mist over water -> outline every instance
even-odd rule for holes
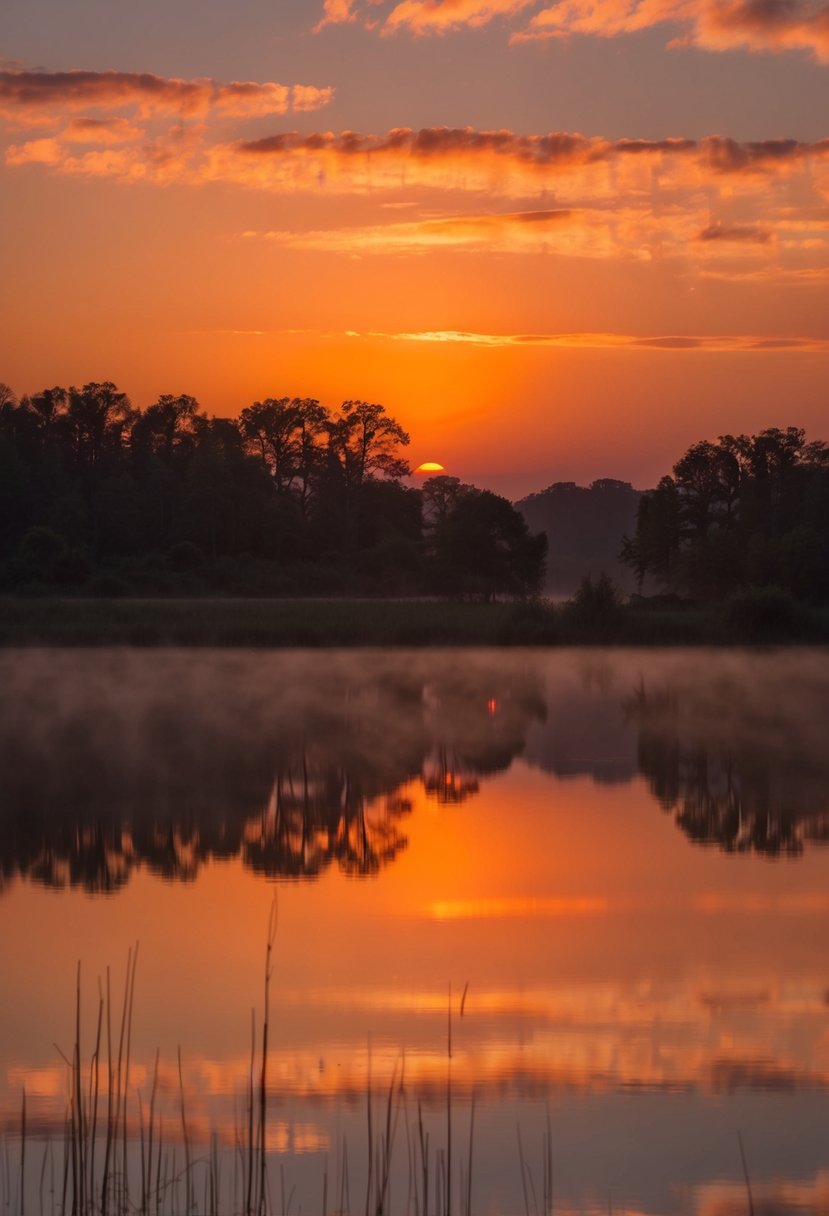
[[[746,1209],[736,1130],[747,1144],[758,1212],[824,1212],[829,1098],[826,943],[829,924],[829,766],[829,659],[819,651],[440,651],[285,652],[88,650],[0,651],[0,970],[14,995],[0,1026],[0,1125],[14,1137],[24,1084],[32,1126],[60,1135],[65,1103],[65,1069],[52,1043],[66,1044],[78,959],[83,966],[85,1019],[97,1008],[97,976],[121,972],[128,945],[141,940],[132,1085],[146,1093],[156,1049],[160,1050],[160,1099],[175,1121],[179,1044],[194,1138],[208,1140],[211,1127],[231,1147],[247,1081],[250,1007],[260,1000],[264,931],[274,890],[279,909],[270,1076],[273,1166],[314,1203],[325,1160],[333,1172],[347,1135],[353,1184],[360,1194],[369,1036],[375,1092],[382,1093],[404,1051],[410,1119],[420,1103],[436,1147],[445,1135],[447,984],[452,981],[456,1022],[451,1071],[459,1138],[468,1135],[471,1097],[476,1099],[476,1211],[523,1211],[516,1122],[535,1155],[550,1111],[561,1212],[628,1210],[659,1216],[728,1216]],[[402,1132],[396,1191],[405,1212],[406,1142]]]
[[[735,655],[719,652],[496,652],[326,653],[71,651],[6,651],[0,657],[0,870],[5,885],[18,873],[55,885],[80,883],[91,890],[113,890],[141,863],[169,878],[191,878],[206,858],[236,856],[271,875],[313,876],[329,863],[365,875],[390,862],[406,843],[406,803],[394,795],[416,778],[439,803],[474,797],[483,782],[520,759],[558,778],[588,776],[598,784],[629,782],[643,775],[658,803],[692,839],[727,849],[790,854],[828,838],[829,761],[823,735],[829,715],[829,667],[817,651]],[[360,841],[335,843],[334,836],[364,823],[367,806],[385,799]],[[246,826],[257,820],[273,838],[246,839]],[[302,855],[292,846],[298,831]]]

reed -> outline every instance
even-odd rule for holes
[[[445,1215],[451,1216],[452,1145],[452,1095],[451,1072],[452,1050],[452,990],[450,981],[448,987],[447,1018],[447,1085],[446,1100],[447,1134],[446,1165],[447,1177]]]
[[[266,1211],[267,1109],[267,1070],[269,1027],[269,997],[273,966],[272,958],[278,923],[276,898],[274,898],[270,909],[266,951],[264,986],[264,1005],[262,1057],[259,1097],[259,1187],[257,1209],[261,1216],[265,1216]]]
[[[180,1105],[181,1126],[185,1157],[185,1186],[186,1206],[185,1210],[188,1216],[192,1209],[192,1175],[190,1149],[185,1107],[185,1098],[182,1069],[181,1050],[180,1045],[177,1050]]]
[[[748,1216],[754,1216],[754,1205],[751,1184],[741,1132],[738,1129],[737,1136],[747,1196],[748,1212]]]
[[[21,1129],[20,1177],[20,1210],[21,1216],[25,1216],[25,1167],[26,1145],[26,1092],[24,1086],[22,1090]]]
[[[74,1040],[71,1056],[58,1049],[68,1068],[67,1104],[62,1149],[45,1137],[37,1182],[40,1216],[185,1216],[278,1216],[271,1195],[268,1167],[268,1056],[271,1022],[270,986],[273,976],[278,912],[273,904],[266,937],[261,1038],[257,1037],[255,1012],[251,1019],[251,1054],[246,1108],[237,1121],[231,1152],[234,1168],[228,1195],[218,1134],[211,1130],[205,1156],[195,1156],[188,1118],[183,1055],[178,1047],[178,1117],[184,1168],[177,1167],[176,1149],[165,1144],[163,1116],[158,1112],[159,1054],[156,1050],[148,1104],[140,1090],[135,1091],[134,1117],[128,1121],[128,1091],[138,943],[128,952],[117,1048],[112,1033],[111,975],[107,968],[105,989],[100,984],[91,1057],[85,1066],[82,1051],[81,968],[77,970],[74,1009]],[[368,1184],[365,1207],[370,1216],[391,1216],[393,1164],[401,1114],[405,1122],[408,1183],[403,1206],[398,1195],[398,1210],[408,1216],[450,1215],[456,1181],[459,1216],[474,1216],[476,1092],[471,1095],[467,1148],[452,1165],[453,1112],[452,1069],[457,1040],[451,983],[448,988],[446,1031],[446,1145],[434,1151],[420,1101],[410,1126],[404,1054],[394,1065],[389,1086],[383,1097],[374,1093],[369,1041],[367,1076]],[[27,1216],[27,1171],[32,1170],[30,1102],[24,1086],[20,1104],[19,1160],[10,1159],[8,1139],[0,1143],[0,1194],[4,1216]],[[541,1140],[541,1186],[539,1190],[525,1151],[520,1123],[516,1123],[518,1160],[525,1216],[554,1216],[553,1139],[549,1108]],[[327,1216],[333,1196],[338,1196],[331,1216],[350,1216],[349,1146],[344,1134],[333,1175],[326,1155],[313,1210]],[[279,1216],[290,1216],[296,1191],[286,1180],[284,1164],[279,1165]],[[755,1204],[742,1134],[737,1135],[749,1216],[754,1216]],[[466,1016],[468,982],[459,1003],[458,1018]],[[49,1200],[44,1203],[48,1171]],[[36,1190],[31,1178],[28,1197]]]

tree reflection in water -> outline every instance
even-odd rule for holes
[[[0,709],[0,886],[18,874],[50,887],[79,886],[90,892],[116,892],[141,865],[165,879],[192,880],[206,861],[236,857],[268,877],[313,878],[332,865],[350,875],[371,875],[390,863],[406,846],[407,784],[421,777],[429,793],[448,803],[476,793],[482,776],[508,768],[523,746],[528,721],[545,713],[541,682],[527,664],[490,663],[464,655],[370,656],[269,656],[128,652],[110,656],[101,653],[3,656],[7,679]]]
[[[625,706],[638,727],[638,765],[662,808],[674,814],[676,824],[694,843],[717,846],[726,852],[762,854],[771,857],[800,855],[805,845],[829,842],[829,757],[823,748],[814,748],[811,731],[801,735],[780,699],[758,700],[756,686],[750,681],[730,684],[717,701],[695,679],[677,680],[648,689],[643,681]]]
[[[427,796],[446,806],[473,799],[489,776],[507,770],[518,756],[560,781],[586,775],[599,784],[630,782],[641,772],[657,800],[690,840],[733,852],[794,857],[808,845],[829,840],[829,763],[821,727],[829,718],[829,666],[808,656],[765,656],[754,663],[738,656],[665,652],[466,652],[462,651],[285,653],[152,651],[0,652],[0,890],[18,874],[46,886],[114,893],[141,866],[168,880],[191,881],[207,861],[239,857],[246,866],[271,878],[310,879],[333,867],[349,875],[374,875],[406,849],[411,782],[421,782]]]

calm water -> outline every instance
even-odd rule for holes
[[[393,1072],[404,1069],[391,1187],[392,1210],[413,1213],[418,1109],[430,1144],[430,1211],[447,1157],[447,1008],[451,999],[452,1211],[461,1216],[473,1097],[472,1212],[542,1211],[545,1137],[551,1131],[555,1212],[742,1215],[748,1207],[737,1132],[742,1138],[757,1214],[829,1213],[829,655],[813,652],[436,652],[307,653],[126,651],[0,653],[0,1198],[7,1212],[18,1208],[22,1088],[27,1092],[26,1212],[60,1208],[59,1166],[73,1044],[77,962],[81,962],[82,1057],[89,1061],[107,968],[118,1017],[129,949],[139,944],[131,1046],[129,1127],[138,1145],[138,1095],[145,1119],[158,1054],[156,1110],[163,1120],[164,1152],[181,1154],[179,1048],[192,1156],[202,1159],[215,1132],[225,1207],[239,1207],[234,1146],[245,1117],[253,1007],[260,1026],[268,913],[277,898],[269,1054],[268,1157],[272,1211],[320,1212],[326,1170],[329,1213],[344,1205],[365,1211],[368,1080],[378,1132]]]

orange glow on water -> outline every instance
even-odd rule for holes
[[[270,999],[268,1148],[295,1171],[303,1160],[335,1152],[350,1118],[364,1124],[368,1076],[377,1095],[388,1091],[404,1060],[407,1092],[435,1122],[446,1103],[448,978],[452,1004],[452,1085],[459,1119],[467,1118],[474,1093],[485,1123],[534,1117],[548,1103],[556,1118],[590,1110],[608,1119],[630,1093],[647,1096],[632,1119],[660,1106],[680,1128],[696,1105],[699,1142],[711,1131],[698,1112],[784,1093],[793,1111],[829,1092],[829,1046],[825,1025],[826,853],[806,839],[802,855],[782,862],[693,846],[636,765],[606,783],[602,764],[626,751],[623,697],[644,662],[654,683],[662,669],[699,672],[699,657],[573,654],[494,656],[469,651],[456,660],[441,652],[382,668],[383,656],[357,657],[344,734],[318,724],[303,747],[304,768],[288,767],[253,788],[234,850],[220,851],[234,817],[232,788],[194,832],[184,827],[168,839],[181,870],[155,870],[140,820],[121,823],[108,866],[124,861],[123,887],[102,899],[76,885],[77,864],[49,871],[59,889],[45,888],[38,864],[10,874],[0,911],[14,931],[0,935],[0,971],[16,999],[5,1008],[0,1060],[0,1131],[15,1136],[24,1086],[31,1127],[57,1137],[63,1124],[71,1074],[57,1053],[72,1055],[76,950],[81,956],[82,1043],[85,1059],[94,1041],[99,978],[110,966],[117,1022],[126,943],[140,940],[129,1084],[129,1135],[140,1137],[137,1090],[147,1102],[159,1050],[157,1112],[174,1129],[179,1120],[179,1043],[190,1140],[232,1146],[250,1082],[250,1007],[261,1010],[264,938],[274,890],[279,916]],[[197,691],[212,689],[210,713],[232,714],[230,668],[246,689],[258,671],[263,689],[284,688],[286,714],[316,672],[329,719],[338,703],[335,653],[319,660],[199,655]],[[345,821],[374,836],[379,864],[365,872],[332,865],[298,871],[265,868],[281,814],[293,856],[322,857],[335,833],[322,808],[342,817],[341,799],[364,812]],[[753,661],[752,678],[769,694],[800,665],[816,661],[789,655]],[[380,690],[420,664],[423,684],[406,683],[406,710],[395,723]],[[530,668],[543,681],[545,713],[529,713],[522,698]],[[329,805],[322,800],[332,755],[348,776]],[[249,753],[252,726],[226,754],[229,772]],[[380,857],[390,822],[406,839],[391,858]],[[100,844],[84,820],[69,855]],[[119,684],[140,695],[136,669],[118,666]],[[581,716],[591,723],[591,737],[561,740]],[[184,683],[186,668],[177,659],[156,673]],[[303,834],[294,812],[303,801],[316,808]],[[178,796],[188,808],[200,787],[184,785]],[[377,668],[373,693],[365,693],[368,666]],[[229,681],[221,696],[215,668]],[[774,738],[785,734],[775,710]],[[352,751],[369,734],[365,753]]]

